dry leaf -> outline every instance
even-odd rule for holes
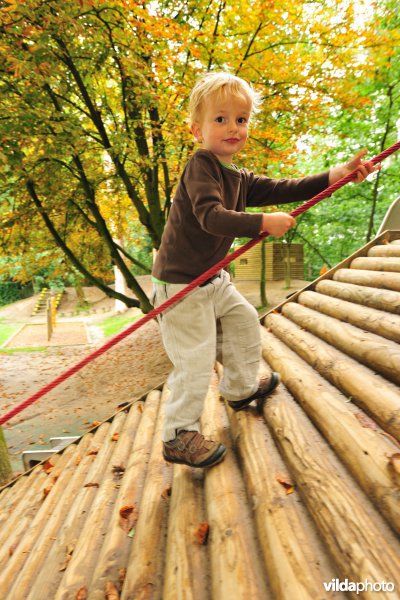
[[[371,419],[363,413],[356,413],[355,416],[362,426],[362,427],[366,428],[370,428],[374,430],[377,430],[378,428],[377,424]]]
[[[87,600],[88,596],[88,592],[86,586],[82,586],[78,591],[75,597],[75,600]]]
[[[69,562],[70,561],[74,550],[74,546],[70,545],[67,548],[67,554],[64,562],[59,571],[62,572],[66,570]],[[85,595],[84,599],[86,597]]]
[[[143,413],[143,406],[142,404],[138,404],[138,405],[137,407],[139,412],[142,413]]]
[[[400,453],[394,453],[389,459],[389,470],[391,473],[391,475],[395,481],[397,485],[400,485]]]
[[[88,456],[93,455],[97,455],[99,451],[98,449],[93,449],[89,451],[87,455]]]
[[[283,475],[279,474],[276,476],[276,480],[285,488],[286,492],[287,495],[293,493],[295,490],[294,486],[289,480],[287,475]]]
[[[117,589],[113,582],[109,581],[106,582],[105,591],[105,596],[106,600],[119,600],[120,597]]]
[[[126,573],[126,568],[120,568],[118,573],[120,585],[121,589],[122,588],[125,581]]]
[[[112,467],[112,471],[120,480],[123,476],[125,471],[125,467],[122,465],[113,465]]]
[[[130,505],[124,506],[120,509],[119,513],[121,518],[120,525],[124,531],[128,534],[136,524],[138,517],[138,509],[136,504],[134,505]]]
[[[92,482],[85,484],[83,487],[87,488],[90,487],[95,487],[99,488],[99,484],[97,483],[93,483]]]
[[[43,470],[47,473],[45,474],[49,474],[54,467],[54,465],[48,460],[44,462],[42,466]]]
[[[194,533],[195,537],[197,543],[201,545],[206,545],[208,540],[209,530],[209,525],[207,522],[203,522],[198,525],[198,526]]]
[[[118,441],[119,437],[119,432],[118,434],[117,432],[113,434],[111,438],[111,441]]]
[[[164,489],[161,495],[161,497],[165,500],[166,500],[170,497],[172,492],[171,487],[168,487]]]

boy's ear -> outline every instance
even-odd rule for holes
[[[192,123],[191,128],[190,128],[192,133],[197,140],[198,142],[202,142],[201,128],[199,124],[197,123]]]

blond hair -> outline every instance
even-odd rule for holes
[[[261,93],[257,92],[252,86],[244,80],[236,76],[226,72],[209,72],[200,78],[196,83],[190,95],[189,105],[190,119],[192,124],[199,121],[201,117],[201,113],[204,106],[204,102],[211,96],[221,97],[228,92],[234,96],[245,100],[249,102],[250,110],[251,115],[259,111],[262,100]]]

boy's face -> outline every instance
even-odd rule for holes
[[[229,164],[232,162],[233,155],[240,151],[245,144],[248,133],[248,125],[251,109],[250,103],[244,99],[226,94],[220,98],[210,97],[202,111],[200,122],[193,123],[191,128],[192,132],[199,142],[201,142],[204,148],[214,153],[221,162]]]

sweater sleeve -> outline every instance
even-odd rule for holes
[[[239,212],[225,207],[224,196],[227,192],[224,188],[224,184],[217,163],[209,155],[199,153],[188,163],[183,176],[183,183],[192,205],[192,210],[202,229],[208,233],[218,236],[239,237],[258,237],[261,228],[262,214]],[[241,178],[238,173],[238,184]]]
[[[263,206],[275,204],[282,204],[305,200],[308,200],[328,187],[329,183],[329,170],[320,174],[294,179],[272,179],[262,176],[258,176],[248,171],[245,172],[248,178],[247,201],[247,206]]]

